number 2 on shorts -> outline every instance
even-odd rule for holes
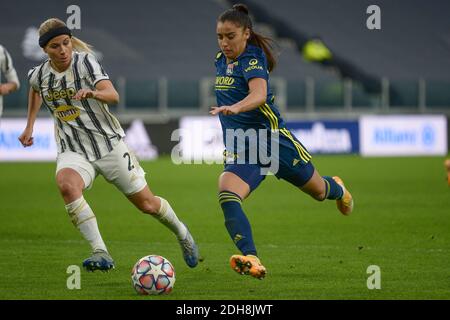
[[[131,157],[129,153],[127,151],[125,154],[124,152],[123,158],[129,157],[128,158],[128,170],[130,171],[136,167],[132,164],[131,159]]]

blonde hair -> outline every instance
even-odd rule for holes
[[[47,32],[53,29],[66,26],[66,24],[61,20],[57,18],[50,18],[42,23],[39,28],[39,36],[41,36]],[[73,49],[78,52],[85,52],[92,53],[92,46],[76,37],[72,36],[71,38]]]

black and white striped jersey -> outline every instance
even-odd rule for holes
[[[96,84],[102,80],[110,80],[108,76],[94,55],[84,52],[77,52],[73,51],[71,66],[65,71],[60,73],[53,69],[48,60],[30,70],[28,76],[31,87],[40,94],[44,105],[48,108],[55,122],[55,135],[59,154],[68,150],[84,155],[90,161],[98,160],[111,151],[121,138],[125,136],[123,129],[117,119],[110,113],[108,105],[95,99],[87,99],[78,101],[71,98],[81,89],[94,89]]]
[[[16,71],[14,68],[12,60],[10,55],[6,49],[2,46],[0,44],[0,84],[2,79],[2,75],[4,75],[6,79],[7,82],[16,82],[18,88],[20,85]],[[3,98],[1,94],[0,96],[0,115],[2,114],[3,104]]]

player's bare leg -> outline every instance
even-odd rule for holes
[[[142,190],[132,195],[128,196],[129,199],[141,212],[150,214],[172,231],[176,236],[182,249],[183,257],[187,265],[192,268],[198,264],[199,256],[198,248],[191,234],[185,224],[179,220],[177,216],[167,200],[163,198],[154,195],[146,185]]]
[[[65,168],[58,171],[56,178],[57,185],[66,205],[78,199],[83,195],[82,192],[84,188],[84,182],[82,178],[78,172],[69,168]]]

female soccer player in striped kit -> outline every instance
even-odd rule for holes
[[[72,36],[71,31],[61,20],[54,18],[44,21],[39,30],[39,44],[48,56],[48,60],[30,70],[28,75],[30,84],[27,126],[19,138],[24,147],[32,146],[33,142],[33,126],[41,104],[45,105],[54,119],[56,140],[58,149],[56,172],[56,182],[64,200],[66,209],[72,221],[92,247],[93,254],[82,263],[88,271],[101,270],[108,270],[114,267],[114,263],[100,234],[94,214],[83,196],[83,191],[91,187],[97,174],[103,175],[106,180],[116,186],[140,211],[151,215],[157,219],[175,234],[181,246],[184,258],[189,267],[195,267],[198,262],[198,249],[188,229],[178,218],[168,202],[163,198],[153,195],[146,183],[145,173],[134,156],[129,150],[123,140],[124,132],[116,118],[109,112],[108,104],[118,103],[119,97],[108,76],[93,54],[87,44]]]
[[[10,55],[6,49],[0,44],[0,118],[3,111],[3,97],[19,89],[20,83]],[[6,79],[6,83],[2,84],[1,79],[2,74],[4,74]]]
[[[286,180],[319,201],[327,199],[337,200],[338,209],[346,216],[353,210],[353,200],[351,194],[346,190],[340,177],[321,176],[311,162],[311,156],[306,149],[286,127],[274,102],[274,98],[269,87],[269,73],[274,67],[276,62],[270,48],[270,40],[254,32],[247,7],[241,4],[237,4],[219,16],[217,24],[218,43],[221,50],[216,57],[216,84],[215,89],[218,106],[212,108],[210,113],[214,115],[219,114],[226,147],[229,142],[226,137],[229,130],[235,131],[241,129],[245,132],[258,131],[264,137],[269,137],[269,143],[264,143],[259,135],[254,137],[258,140],[258,147],[269,151],[278,163],[278,171],[274,174],[277,178]],[[243,145],[234,144],[234,150],[226,150],[225,168],[219,179],[219,201],[225,216],[225,226],[242,255],[233,255],[230,260],[231,267],[240,274],[247,274],[260,279],[264,278],[266,270],[258,258],[249,222],[241,206],[242,200],[248,197],[266,177],[260,172],[264,165],[259,158],[256,163],[250,161],[249,151],[255,150],[250,142],[250,134],[242,138],[236,135],[238,141],[244,141]],[[275,154],[273,143],[277,144],[279,152]]]

